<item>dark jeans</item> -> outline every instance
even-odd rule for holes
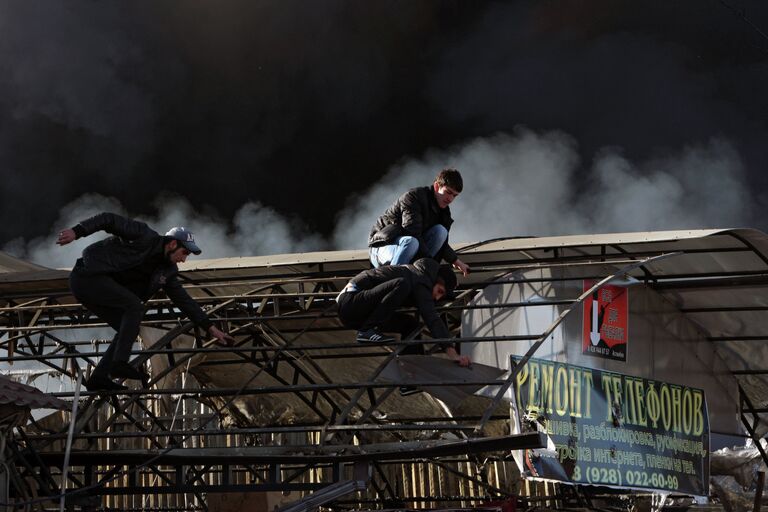
[[[363,331],[376,328],[384,332],[398,332],[403,340],[417,328],[419,324],[414,315],[395,311],[408,299],[412,290],[409,282],[402,278],[396,278],[380,284],[371,289],[343,293],[339,298],[339,317],[342,323],[347,327]],[[423,354],[422,344],[407,347],[400,353],[404,354]]]
[[[70,288],[75,297],[90,311],[117,331],[110,345],[95,368],[93,374],[106,376],[113,361],[118,362],[128,362],[132,346],[137,337],[141,321],[145,313],[145,307],[139,297],[108,275],[89,275],[84,273],[76,267],[70,274]]]

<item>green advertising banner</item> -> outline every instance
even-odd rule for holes
[[[706,401],[702,390],[694,388],[561,363],[531,359],[517,376],[515,386],[516,399],[522,432],[536,430],[546,432],[550,441],[547,449],[525,450],[521,466],[525,476],[571,483],[652,489],[698,495],[707,495],[709,478],[709,428]]]

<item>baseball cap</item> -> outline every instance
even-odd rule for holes
[[[193,233],[184,227],[173,227],[164,235],[178,241],[188,250],[195,255],[201,254],[201,249],[195,244]]]

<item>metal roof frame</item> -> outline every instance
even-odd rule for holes
[[[370,457],[348,453],[332,462],[306,457],[291,468],[291,450],[297,455],[302,447],[291,440],[281,460],[238,459],[237,443],[265,442],[264,450],[299,435],[330,452],[352,446],[375,447],[370,435],[388,433],[404,447],[411,441],[427,446],[436,432],[463,439],[460,453],[439,452],[427,455],[397,449],[399,469],[450,460],[460,479],[476,484],[476,496],[506,497],[481,469],[482,461],[467,447],[473,442],[482,443],[488,423],[505,424],[500,395],[472,414],[445,416],[430,413],[383,417],[382,407],[396,398],[392,391],[409,382],[377,380],[400,351],[415,340],[379,347],[363,347],[347,341],[336,319],[332,298],[349,278],[369,265],[364,250],[323,253],[191,261],[181,269],[188,291],[208,309],[208,313],[238,336],[237,347],[223,347],[204,337],[163,298],[150,301],[144,325],[165,332],[148,348],[133,353],[136,366],[156,357],[167,363],[167,368],[153,375],[148,389],[112,394],[83,393],[75,424],[72,463],[65,485],[52,469],[62,460],[54,447],[65,439],[66,419],[58,432],[42,433],[32,425],[22,429],[14,460],[17,468],[18,501],[24,501],[30,475],[38,481],[37,493],[57,500],[64,488],[71,499],[86,495],[125,495],[132,484],[148,493],[184,494],[203,483],[209,491],[314,489],[349,481],[352,464],[370,461]],[[768,341],[768,330],[743,333],[714,332],[700,317],[711,313],[759,314],[768,309],[768,236],[753,230],[696,230],[688,231],[500,239],[457,247],[473,270],[469,279],[462,279],[459,299],[441,310],[453,328],[462,310],[483,307],[467,303],[472,296],[489,285],[501,282],[548,282],[562,278],[508,278],[515,270],[579,267],[598,281],[628,275],[664,295],[686,294],[678,309],[709,334],[705,340],[715,344]],[[65,340],[62,333],[104,326],[70,296],[66,270],[32,270],[22,265],[19,271],[0,274],[0,347],[8,352],[0,363],[33,364],[72,379],[92,365],[103,350],[80,351],[86,345],[101,350],[104,340]],[[316,417],[312,421],[290,425],[278,423],[233,427],[221,424],[222,417],[231,415],[242,397],[276,394],[292,396]],[[202,365],[222,370],[250,365],[257,377],[239,387],[154,387],[198,357],[216,357]],[[368,496],[360,496],[361,502],[379,497],[381,502],[428,498],[416,492],[405,492],[377,459],[373,467]],[[759,440],[768,430],[765,402],[740,386],[742,418],[750,436]],[[339,381],[324,369],[325,361],[378,361],[367,379],[354,383]],[[168,458],[173,449],[203,450],[224,438],[230,443],[227,465],[218,459],[183,461]],[[120,446],[123,442],[140,442],[145,447],[136,461],[123,450],[112,451],[109,458],[87,463],[82,447]],[[507,303],[493,307],[522,308],[546,305],[562,308],[561,320],[584,299]],[[743,303],[696,303],[697,294],[726,292],[744,289]],[[200,402],[190,414],[164,415],[157,404],[169,398],[179,403]],[[509,385],[511,376],[504,380],[423,382],[430,386]],[[757,360],[754,367],[732,367],[734,378],[759,378],[768,372]],[[535,336],[506,336],[458,341],[545,340],[547,331]],[[483,460],[504,465],[506,456],[487,444]],[[194,340],[192,346],[173,346],[184,335]],[[516,438],[513,442],[534,445],[542,440]],[[61,392],[56,397],[72,401],[73,393]],[[152,476],[158,485],[139,485]],[[255,383],[268,376],[274,384]]]

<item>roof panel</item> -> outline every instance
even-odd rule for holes
[[[31,386],[19,383],[5,376],[0,375],[0,404],[12,404],[20,407],[66,409],[66,403],[56,397],[50,396]]]

